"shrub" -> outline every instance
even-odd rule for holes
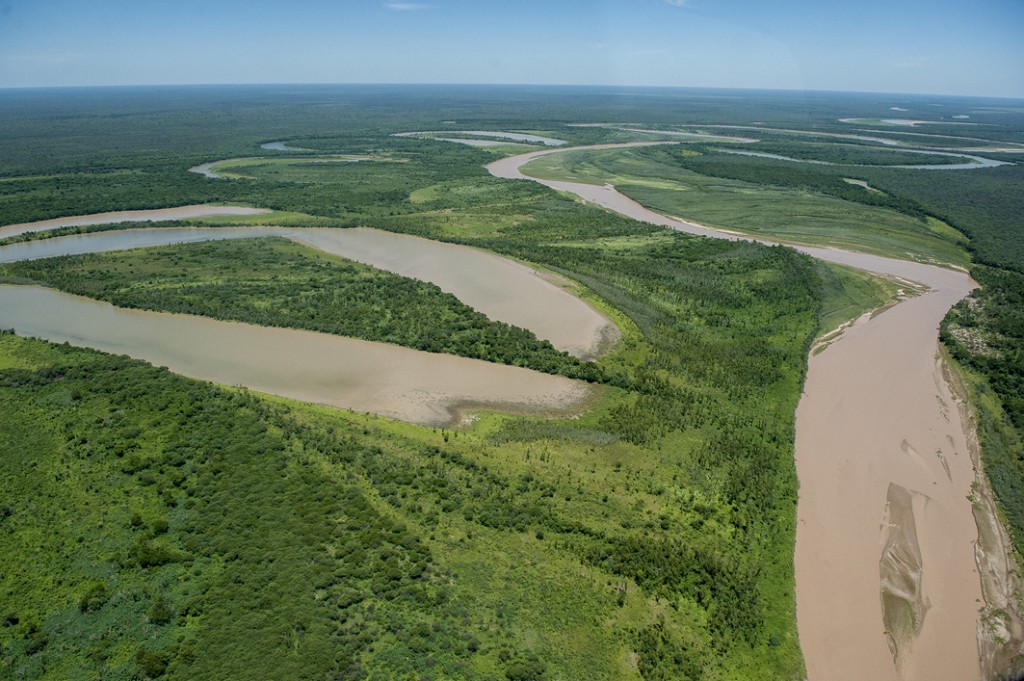
[[[107,602],[109,595],[105,583],[97,582],[90,585],[82,597],[79,602],[79,608],[81,612],[91,612],[99,609]]]
[[[136,655],[136,661],[141,671],[145,674],[147,678],[158,678],[164,674],[171,658],[170,654],[165,652],[150,652],[140,649]]]

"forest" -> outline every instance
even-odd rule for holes
[[[805,675],[794,623],[793,550],[797,485],[793,457],[794,418],[812,342],[819,334],[890,299],[893,287],[781,248],[702,239],[631,221],[529,182],[497,181],[482,166],[509,151],[393,136],[395,132],[447,129],[531,131],[581,144],[639,138],[620,129],[572,126],[579,121],[640,121],[649,126],[767,123],[844,131],[839,116],[880,116],[890,104],[881,96],[750,93],[645,90],[331,87],[61,90],[0,95],[0,224],[94,212],[220,201],[274,209],[293,226],[365,226],[473,245],[544,267],[574,281],[624,332],[618,346],[591,363],[575,360],[521,329],[494,323],[436,288],[277,240],[237,240],[3,265],[2,282],[36,282],[124,305],[323,331],[519,365],[605,384],[600,401],[576,420],[484,414],[467,430],[431,429],[196,381],[123,357],[0,333],[0,594],[0,677],[35,679],[323,679],[800,679]],[[850,237],[968,263],[985,287],[947,319],[942,338],[993,396],[985,457],[997,437],[1011,438],[1021,424],[1020,279],[1012,261],[1017,222],[989,219],[887,168],[836,168],[725,154],[704,143],[631,152],[615,160],[651,196],[657,174],[706,188],[723,181],[769,188],[779,196],[851,215],[887,215],[882,231]],[[1024,462],[1020,440],[1007,439],[989,474],[1021,541]],[[945,175],[996,195],[1013,167]],[[206,179],[187,168],[231,157],[233,179]],[[815,144],[775,140],[776,154],[826,153]],[[856,147],[829,151],[841,163],[877,153]],[[311,152],[268,152],[258,145],[278,139]],[[370,157],[357,163],[311,163],[335,153]],[[842,180],[852,176],[883,190],[878,195]],[[993,139],[1014,140],[1002,122]]]

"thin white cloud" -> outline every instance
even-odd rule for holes
[[[665,0],[668,4],[679,7],[686,7],[690,4],[691,0]]]
[[[402,2],[388,2],[383,5],[389,9],[396,11],[409,11],[427,9],[429,5],[420,3]]]

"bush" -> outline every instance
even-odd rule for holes
[[[164,674],[170,661],[171,655],[165,652],[150,652],[140,649],[136,655],[136,661],[141,671],[145,674],[147,678],[158,678]]]
[[[517,658],[510,662],[505,672],[506,678],[512,681],[540,681],[544,678],[545,670],[545,666],[543,662],[535,656],[531,655],[530,656]]]
[[[85,593],[79,601],[79,608],[81,612],[91,612],[99,609],[107,602],[109,595],[105,584],[97,582],[90,585]]]
[[[161,625],[166,624],[172,621],[174,614],[164,598],[160,595],[152,604],[148,610],[146,616],[151,623]]]

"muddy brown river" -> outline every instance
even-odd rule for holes
[[[468,408],[555,415],[575,413],[596,390],[585,383],[509,366],[330,335],[218,321],[200,317],[121,309],[107,304],[38,287],[0,286],[0,328],[14,328],[18,333],[136,357],[192,377],[429,425],[449,424],[460,419]],[[568,281],[482,250],[367,229],[291,229],[275,227],[241,227],[237,228],[158,228],[102,232],[11,244],[0,248],[0,262],[119,250],[207,240],[280,236],[294,239],[324,251],[436,284],[496,320],[522,326],[576,356],[591,356],[618,331],[602,314],[571,293]],[[53,228],[56,221],[16,226],[21,232]],[[94,224],[95,215],[63,220],[63,224]]]
[[[275,236],[289,238],[317,249],[405,276],[431,282],[492,319],[528,329],[557,348],[578,357],[591,358],[618,336],[618,330],[607,318],[574,294],[571,283],[560,277],[483,250],[371,229],[297,228],[267,227],[177,228],[131,229],[69,236],[10,244],[0,247],[0,262],[4,262],[214,240]]]
[[[593,390],[588,384],[524,369],[448,355],[423,352],[397,346],[311,332],[219,321],[203,317],[124,309],[105,303],[36,286],[0,286],[0,328],[14,328],[18,334],[128,355],[184,375],[228,385],[241,385],[258,391],[430,425],[447,424],[458,418],[464,408],[494,408],[519,412],[568,414],[585,402]]]

